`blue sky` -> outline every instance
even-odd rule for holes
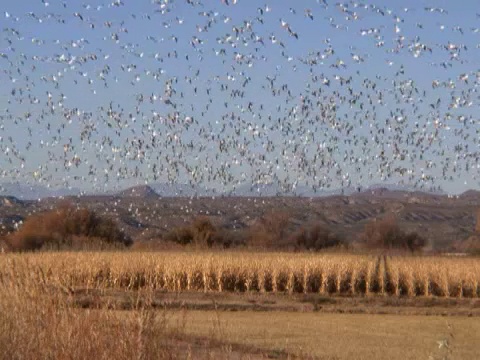
[[[281,1],[263,2],[238,0],[233,6],[220,1],[90,1],[19,1],[5,3],[1,16],[0,59],[0,161],[3,180],[77,187],[86,190],[109,190],[141,183],[164,182],[192,183],[226,190],[245,182],[273,182],[282,187],[307,185],[318,189],[365,186],[386,182],[427,188],[438,186],[451,193],[479,187],[478,154],[480,59],[480,9],[477,1],[439,1],[365,2]]]

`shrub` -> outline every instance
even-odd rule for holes
[[[362,237],[367,247],[381,249],[385,249],[400,248],[405,250],[416,251],[422,249],[426,244],[426,239],[415,232],[407,233],[401,230],[394,216],[390,215],[382,219],[374,219],[366,224]]]
[[[193,241],[197,246],[205,246],[211,247],[213,244],[214,236],[218,231],[209,218],[201,216],[203,217],[198,217],[194,220],[192,225]]]
[[[256,247],[272,247],[280,245],[283,240],[287,237],[289,225],[290,216],[288,213],[281,211],[273,211],[264,215],[253,224],[250,229],[249,242],[248,240],[249,245]]]
[[[407,249],[413,252],[419,250],[427,245],[427,243],[426,239],[417,233],[416,232],[412,232],[405,235],[405,245]]]
[[[184,245],[189,244],[193,242],[193,234],[190,228],[188,227],[182,227],[178,228],[173,229],[165,235],[165,239],[168,241],[179,243],[179,244]]]
[[[212,237],[212,246],[215,246],[227,249],[232,247],[245,246],[247,242],[248,231],[241,229],[218,228],[215,232]]]
[[[208,217],[201,216],[194,219],[192,223],[186,226],[175,228],[173,229],[164,236],[166,240],[178,243],[183,245],[192,244],[201,247],[211,247],[216,243],[223,243],[225,242],[223,238],[222,233],[212,222]]]
[[[17,233],[13,234],[7,238],[7,242],[12,250],[17,251],[31,251],[39,249],[52,238],[45,234],[36,234],[27,232],[22,234]]]
[[[329,229],[319,224],[316,224],[306,228],[301,228],[297,233],[293,235],[293,241],[297,248],[304,248],[309,250],[313,250],[317,251],[322,249],[344,245],[344,241],[336,234]]]
[[[19,251],[30,251],[42,248],[50,248],[64,249],[75,245],[75,247],[81,247],[80,242],[88,242],[90,248],[93,243],[98,243],[102,248],[106,244],[131,245],[131,239],[122,232],[112,219],[99,217],[95,212],[82,208],[76,208],[71,205],[65,204],[61,204],[57,209],[29,216],[19,230],[7,236],[7,241],[12,249]]]

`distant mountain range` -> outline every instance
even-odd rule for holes
[[[0,196],[13,196],[21,200],[34,200],[51,197],[75,196],[81,194],[81,190],[74,188],[63,188],[53,189],[46,186],[38,185],[31,185],[19,183],[9,182],[0,184]]]
[[[266,197],[279,196],[322,197],[340,195],[351,196],[374,195],[387,196],[394,195],[398,196],[403,193],[445,195],[444,192],[420,190],[406,186],[393,184],[375,184],[365,188],[322,189],[315,192],[311,187],[303,186],[292,187],[285,189],[273,183],[265,184],[242,184],[229,191],[218,191],[201,186],[196,187],[186,184],[155,183],[148,185],[138,185],[116,192],[98,193],[94,195],[113,195],[125,197],[147,198],[162,197],[223,196],[256,197],[262,196]],[[40,185],[31,185],[9,182],[0,185],[0,196],[13,196],[21,200],[34,200],[52,197],[60,197],[90,195],[76,188],[58,188],[54,189]],[[480,191],[474,190],[469,190],[458,196],[468,197],[480,195]]]

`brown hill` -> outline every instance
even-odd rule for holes
[[[474,233],[477,212],[480,208],[480,197],[471,196],[450,197],[442,195],[403,192],[401,196],[396,191],[393,196],[385,191],[380,193],[345,196],[338,195],[320,198],[288,197],[160,197],[148,186],[138,186],[124,191],[113,196],[84,196],[68,198],[68,201],[93,209],[99,213],[116,219],[127,232],[135,239],[148,239],[160,237],[173,227],[181,226],[200,215],[207,215],[216,223],[232,229],[243,229],[255,223],[257,219],[270,212],[281,211],[288,213],[292,227],[314,222],[323,224],[344,235],[348,241],[354,241],[363,230],[366,223],[372,219],[384,216],[391,213],[395,214],[402,229],[406,231],[415,231],[427,237],[436,249],[449,248],[456,242],[465,240]],[[32,201],[12,202],[7,206],[0,206],[0,218],[16,215],[24,218],[33,213],[50,209],[63,200],[51,198],[44,201]]]

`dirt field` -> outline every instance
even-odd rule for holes
[[[269,351],[285,352],[299,356],[323,359],[429,359],[429,356],[441,358],[448,355],[456,359],[474,359],[480,352],[480,345],[477,338],[480,328],[480,324],[477,319],[464,317],[445,317],[417,315],[326,314],[288,312],[282,311],[270,313],[250,311],[240,312],[188,311],[185,331],[189,334],[204,336],[210,335],[213,328],[220,337],[231,342],[263,349]]]
[[[73,296],[69,297],[69,302],[73,307],[95,309],[107,307],[124,310],[132,310],[140,304],[155,309],[210,311],[218,310],[224,312],[243,312],[247,311],[264,312],[293,312],[306,313],[392,315],[455,316],[474,317],[480,317],[480,299],[449,299],[433,297],[399,298],[378,295],[349,297],[350,296],[326,296],[319,294],[289,294],[229,293],[208,293],[188,292],[174,293],[162,291],[146,292],[110,290],[76,290]]]
[[[448,358],[473,359],[480,351],[477,336],[480,326],[477,318],[480,314],[480,300],[462,299],[440,299],[419,297],[415,299],[394,299],[379,296],[350,298],[333,296],[329,297],[301,295],[295,297],[289,296],[262,294],[239,294],[157,293],[150,301],[159,317],[167,316],[172,328],[182,328],[182,333],[193,339],[214,339],[218,349],[227,350],[230,358],[254,358],[258,357],[332,359],[438,359]],[[95,303],[92,299],[101,300],[124,310],[123,314],[131,313],[133,298],[138,305],[139,297],[108,291],[102,294],[95,294],[88,295],[79,296],[77,305],[102,307],[101,303]],[[220,359],[226,352],[219,352]]]

